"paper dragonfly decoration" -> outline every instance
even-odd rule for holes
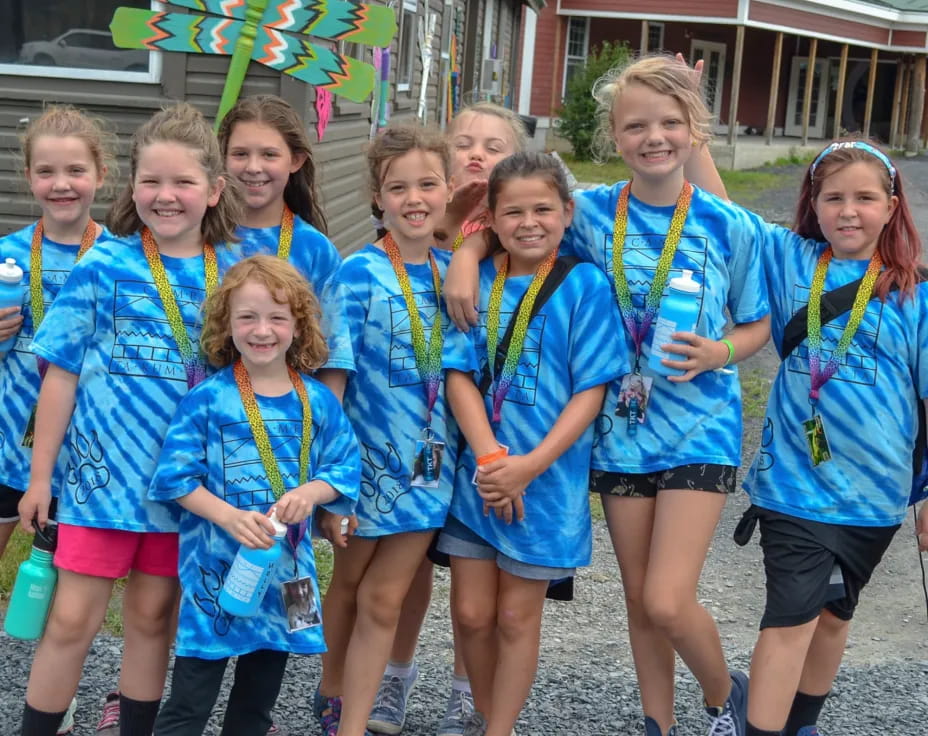
[[[208,15],[162,12],[126,7],[117,8],[110,26],[115,45],[122,48],[146,48],[151,50],[232,55],[217,117],[217,126],[238,98],[251,59],[329,92],[357,102],[365,100],[374,87],[374,70],[372,66],[306,40],[305,36],[361,43],[378,47],[388,47],[397,29],[394,11],[389,7],[365,4],[356,0],[171,0],[172,4],[212,14]]]

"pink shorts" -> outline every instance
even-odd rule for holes
[[[138,532],[77,526],[61,523],[58,528],[58,541],[54,562],[58,568],[81,574],[114,579],[126,576],[132,569],[151,576],[178,577],[178,533]]]

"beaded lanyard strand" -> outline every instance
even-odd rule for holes
[[[811,285],[807,310],[808,355],[811,384],[809,396],[813,402],[818,400],[821,387],[832,377],[845,357],[854,336],[863,318],[867,305],[871,298],[876,281],[882,268],[882,259],[876,251],[872,257],[856,293],[848,321],[836,346],[825,365],[821,365],[822,340],[821,327],[821,301],[828,265],[834,254],[830,246],[820,256],[816,266]]]
[[[631,181],[622,188],[617,204],[614,224],[612,258],[614,286],[624,325],[634,343],[636,372],[644,338],[657,313],[668,278],[673,258],[681,238],[692,195],[692,185],[685,180],[677,201],[649,291],[646,297],[645,308],[640,312],[634,308],[623,261],[624,245],[627,227]]]
[[[492,391],[493,421],[498,423],[501,418],[501,408],[506,395],[510,389],[522,351],[533,307],[538,294],[545,280],[552,270],[558,254],[558,249],[556,248],[538,267],[520,303],[513,332],[499,376],[495,378]],[[508,272],[509,258],[508,253],[504,258],[492,285],[489,298],[487,318],[487,359],[491,377],[495,371],[495,361],[499,337],[498,333],[503,292]]]
[[[192,346],[171,286],[164,267],[157,244],[148,227],[142,229],[141,238],[144,252],[167,319],[183,362],[187,378],[188,388],[191,388],[206,378],[205,366],[198,353]],[[218,285],[218,269],[215,251],[211,244],[204,242],[203,249],[206,294],[207,299]]]
[[[384,247],[399,283],[405,302],[409,316],[413,348],[419,375],[426,387],[427,401],[427,425],[430,424],[431,413],[437,399],[441,376],[441,360],[443,344],[443,333],[440,302],[441,280],[436,261],[430,249],[429,256],[436,299],[436,314],[432,325],[428,344],[426,344],[424,329],[402,256],[392,235],[388,231],[383,240]]]
[[[32,238],[30,252],[30,299],[34,331],[37,331],[44,317],[44,303],[42,287],[42,242],[44,234],[43,220],[39,219],[35,226]],[[88,222],[81,239],[75,262],[79,261],[93,245],[96,239],[96,224],[91,217]],[[33,274],[37,274],[39,278],[33,278]]]
[[[284,204],[281,222],[279,239],[277,257],[283,260],[287,260],[290,255],[292,241],[294,221],[294,217],[293,213],[286,204]]]

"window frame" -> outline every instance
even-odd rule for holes
[[[397,49],[395,74],[397,91],[411,93],[414,81],[416,62],[417,36],[418,26],[418,0],[402,0],[398,7],[400,15],[397,32]],[[406,49],[402,46],[404,31],[408,16],[412,17],[413,24]],[[400,77],[408,70],[408,80],[404,80]],[[408,60],[405,54],[409,54]]]
[[[564,64],[561,88],[561,99],[565,101],[567,94],[568,68],[571,62],[585,64],[589,56],[590,34],[590,17],[576,16],[569,16],[567,31],[564,42]],[[569,54],[571,38],[571,26],[576,21],[583,22],[583,56]]]
[[[163,66],[162,52],[148,50],[148,70],[143,72],[120,71],[98,68],[58,66],[47,66],[13,63],[0,63],[0,75],[23,77],[40,77],[67,80],[105,81],[139,83],[161,83]],[[157,0],[150,0],[149,5],[151,10],[163,11],[165,7],[164,3]],[[68,33],[66,29],[59,36]],[[71,30],[88,30],[86,29],[67,29]]]
[[[664,47],[665,33],[665,25],[663,22],[655,21],[648,21],[648,52],[650,53],[663,51]],[[651,34],[654,29],[658,29],[658,42],[656,45],[652,45],[651,40]]]

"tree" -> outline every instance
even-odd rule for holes
[[[599,119],[597,112],[597,104],[591,93],[594,83],[604,74],[612,68],[626,63],[631,53],[628,47],[623,43],[612,43],[607,41],[591,51],[583,68],[569,79],[564,104],[556,112],[558,119],[555,124],[558,134],[570,142],[575,158],[582,160],[590,160],[593,156],[592,144]]]

